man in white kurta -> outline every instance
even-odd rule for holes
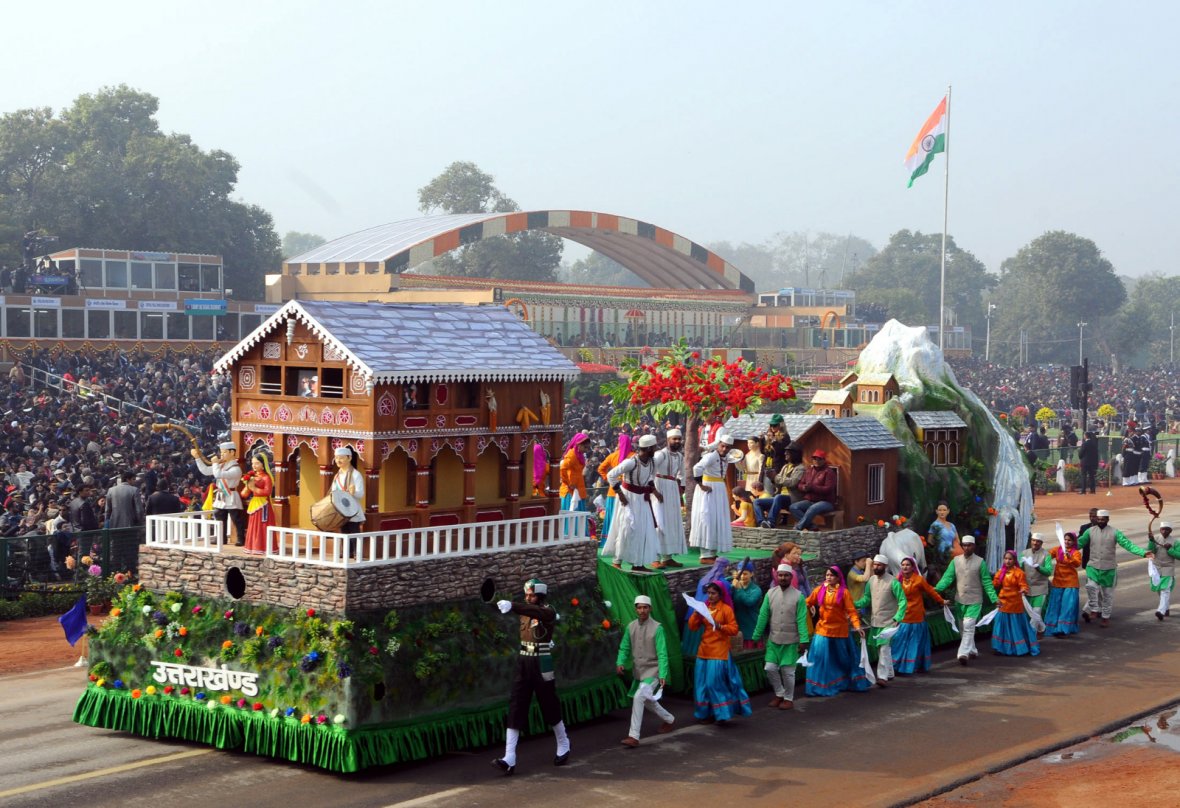
[[[645,435],[639,439],[637,452],[624,460],[608,472],[607,481],[617,494],[619,510],[612,524],[603,554],[613,553],[616,567],[624,560],[636,571],[644,572],[659,557],[660,537],[655,514],[660,495],[655,486],[656,476],[654,458],[657,442],[654,435]]]
[[[656,489],[664,497],[655,510],[660,533],[660,557],[654,566],[658,568],[676,568],[684,566],[674,559],[674,555],[685,553],[687,549],[682,510],[682,496],[685,485],[685,467],[682,432],[678,428],[667,432],[667,445],[655,453]]]
[[[701,564],[712,564],[718,554],[730,551],[732,547],[732,537],[729,506],[729,492],[726,483],[727,454],[732,447],[733,439],[726,433],[720,432],[716,441],[693,467],[693,476],[698,488],[693,499],[689,543],[693,547],[700,548]]]

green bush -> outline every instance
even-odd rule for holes
[[[69,610],[78,599],[80,592],[63,588],[58,589],[23,591],[17,598],[0,600],[0,620],[9,620],[50,615],[60,615]]]

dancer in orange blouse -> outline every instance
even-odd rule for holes
[[[818,616],[808,655],[810,665],[807,669],[805,692],[809,696],[830,696],[846,690],[863,691],[869,690],[871,686],[860,663],[859,644],[850,638],[850,626],[863,640],[864,634],[859,617],[838,567],[832,566],[825,571],[824,584],[811,592],[806,601],[807,605],[817,610]]]
[[[727,603],[728,591],[724,582],[713,582],[706,586],[706,603],[715,625],[711,625],[696,611],[691,614],[688,623],[689,630],[704,629],[698,648],[694,672],[695,705],[694,718],[703,723],[723,723],[736,716],[749,716],[752,711],[740,674],[730,655],[730,641],[738,632],[738,626],[731,603]]]
[[[1009,550],[1005,552],[1003,565],[993,576],[993,585],[997,593],[999,610],[994,623],[991,643],[994,654],[1019,656],[1039,654],[1039,645],[1024,604],[1024,598],[1030,591],[1024,572],[1020,568],[1016,552]]]
[[[925,616],[924,594],[943,606],[946,602],[917,570],[917,562],[913,557],[906,557],[901,563],[901,574],[899,580],[905,595],[904,616],[897,633],[891,640],[892,656],[897,674],[910,674],[929,670],[931,663],[931,639]]]
[[[1076,534],[1070,532],[1064,534],[1065,548],[1060,547],[1050,555],[1055,565],[1045,612],[1046,634],[1061,638],[1079,632],[1079,579],[1078,570],[1082,565],[1082,553],[1077,549]]]

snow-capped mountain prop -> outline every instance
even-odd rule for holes
[[[1016,442],[973,391],[961,387],[924,327],[908,327],[891,319],[862,351],[854,370],[858,377],[892,374],[900,389],[899,395],[876,408],[857,403],[858,412],[875,415],[904,445],[901,454],[902,495],[908,497],[915,528],[924,529],[932,517],[937,499],[946,498],[952,506],[952,522],[965,503],[986,513],[987,499],[995,512],[989,517],[986,559],[992,569],[998,568],[1004,552],[1006,527],[1011,525],[1019,548],[1028,534],[1032,518],[1032,495],[1028,473]],[[934,465],[908,425],[906,412],[953,411],[967,426],[960,466]],[[990,480],[991,493],[971,490],[972,468],[978,476],[979,466],[972,463],[981,463],[984,480]],[[961,535],[972,530],[969,525],[957,524]]]

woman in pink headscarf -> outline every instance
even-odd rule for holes
[[[617,500],[614,490],[607,482],[607,474],[632,454],[632,445],[630,435],[624,432],[620,434],[617,449],[606,457],[598,468],[598,473],[607,487],[602,526],[602,534],[608,537],[613,519]]]
[[[807,669],[805,691],[807,696],[831,696],[843,691],[865,691],[872,688],[861,665],[858,645],[851,640],[850,633],[854,630],[862,639],[864,635],[858,615],[839,568],[833,565],[825,571],[824,582],[813,590],[806,600],[807,606],[816,610],[815,629],[808,653],[810,665]]]
[[[586,459],[583,446],[588,439],[587,434],[579,432],[566,445],[560,466],[560,474],[561,486],[559,492],[561,499],[561,511],[589,511],[584,473]]]
[[[544,447],[539,442],[533,446],[533,496],[542,497],[546,495],[546,480],[550,469],[546,452]]]

